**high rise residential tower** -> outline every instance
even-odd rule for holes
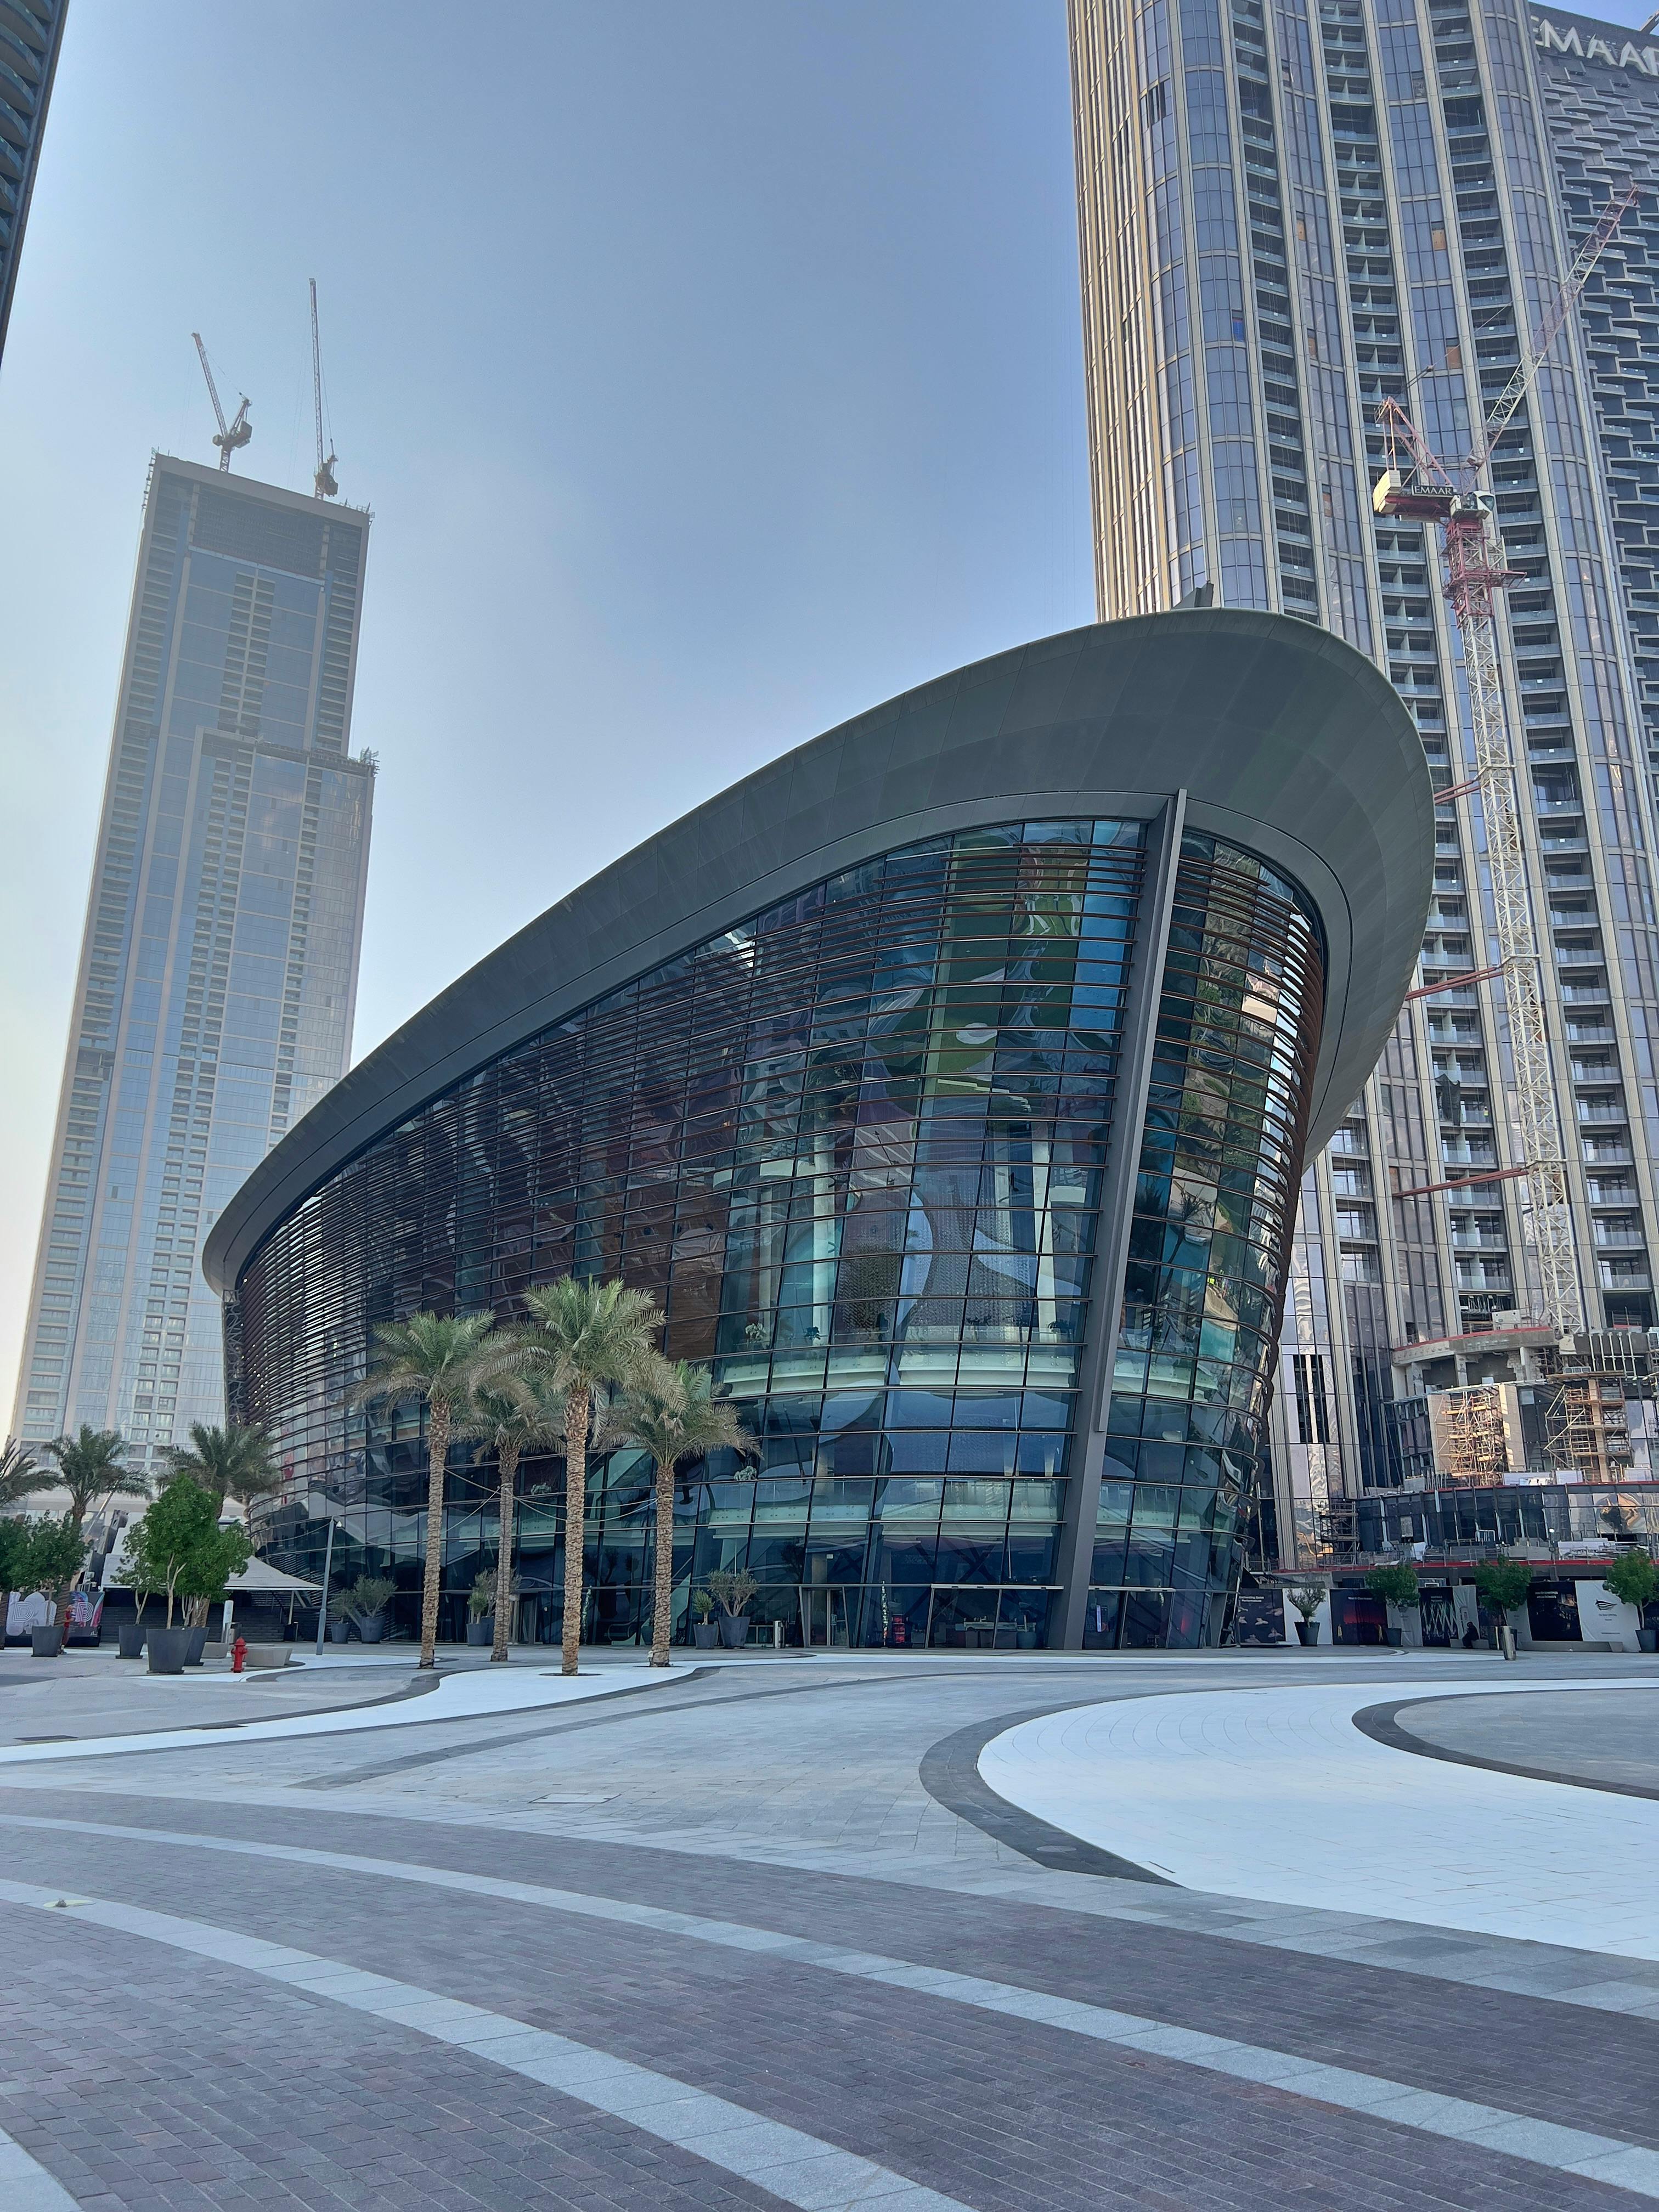
[[[1412,706],[1438,790],[1437,887],[1419,981],[1478,976],[1498,963],[1480,794],[1462,789],[1471,774],[1466,680],[1431,526],[1374,514],[1370,489],[1383,464],[1377,404],[1401,396],[1433,447],[1453,459],[1467,451],[1615,183],[1647,185],[1659,166],[1659,48],[1626,31],[1493,0],[1072,0],[1071,22],[1098,600],[1113,617],[1199,600],[1280,611],[1330,628],[1375,659]],[[1487,486],[1511,570],[1499,649],[1586,1326],[1593,1334],[1651,1324],[1659,1127],[1659,947],[1653,874],[1656,558],[1655,191],[1647,188],[1498,446]],[[1306,1177],[1282,1349],[1274,1472],[1281,1551],[1341,1538],[1346,1500],[1446,1471],[1485,1385],[1548,1395],[1559,1353],[1540,1312],[1502,978],[1490,974],[1413,1001],[1336,1139]],[[1491,1444],[1492,1468],[1574,1463],[1547,1425]],[[1602,1442],[1615,1467],[1646,1449]]]
[[[201,1243],[223,1202],[288,1127],[344,1073],[349,1058],[374,780],[374,763],[348,752],[368,514],[160,455],[152,468],[13,1427],[27,1442],[87,1423],[124,1431],[141,1466],[196,1422],[222,1419],[222,1312],[198,1271]]]
[[[0,351],[3,355],[23,237],[55,71],[61,44],[69,0],[5,0],[0,9]]]

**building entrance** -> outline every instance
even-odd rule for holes
[[[806,1648],[847,1648],[852,1640],[848,1625],[848,1592],[840,1587],[801,1585],[799,1591],[802,1642]]]

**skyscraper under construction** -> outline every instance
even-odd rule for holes
[[[1439,789],[1437,891],[1415,997],[1340,1132],[1306,1177],[1281,1353],[1272,1540],[1288,1560],[1340,1540],[1347,1505],[1362,1492],[1433,1478],[1478,1446],[1493,1473],[1571,1463],[1562,1419],[1503,1423],[1503,1397],[1560,1401],[1564,1329],[1584,1347],[1651,1325],[1659,1114],[1659,931],[1656,930],[1654,769],[1659,763],[1659,324],[1652,280],[1659,253],[1659,43],[1613,26],[1495,0],[1072,0],[1071,23],[1097,594],[1105,617],[1196,602],[1273,608],[1335,630],[1382,666],[1412,707]],[[1446,600],[1436,520],[1373,494],[1395,452],[1377,416],[1389,398],[1408,413],[1423,447],[1454,464],[1481,447],[1483,424],[1561,307],[1568,308],[1473,489],[1491,514],[1500,719],[1514,775],[1516,860],[1542,998],[1546,1103],[1570,1231],[1569,1295],[1547,1295],[1534,1156],[1516,1070],[1517,969],[1494,898],[1497,792],[1480,758],[1465,640]],[[1647,1470],[1646,1406],[1601,1446],[1606,1471]],[[1568,296],[1578,249],[1632,182],[1638,189],[1582,289]]]
[[[15,1431],[34,1443],[83,1424],[121,1429],[141,1469],[196,1423],[224,1419],[221,1306],[199,1274],[200,1244],[226,1199],[285,1130],[343,1073],[349,1060],[374,780],[373,762],[349,757],[349,741],[368,521],[368,513],[159,455],[151,471],[17,1396]]]

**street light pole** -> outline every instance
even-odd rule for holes
[[[337,1523],[331,1516],[328,1525],[323,1588],[319,1601],[319,1613],[315,1650],[318,1656],[322,1655],[325,1628],[333,1545]]]

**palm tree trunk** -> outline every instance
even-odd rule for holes
[[[428,1491],[422,1603],[420,1668],[434,1668],[443,1546],[444,1490],[452,1409],[447,1398],[428,1401]]]
[[[583,1593],[586,1462],[591,1405],[589,1390],[583,1385],[568,1390],[566,1403],[565,1566],[562,1648],[562,1674],[569,1677],[578,1673]]]
[[[500,1527],[495,1586],[492,1662],[504,1662],[507,1660],[514,1553],[514,1499],[516,1471],[520,1455],[518,1444],[510,1441],[502,1443],[499,1455],[500,1480],[499,1510]]]
[[[655,1554],[653,1632],[650,1665],[654,1668],[669,1668],[672,1604],[674,1462],[659,1460],[655,1467]]]

